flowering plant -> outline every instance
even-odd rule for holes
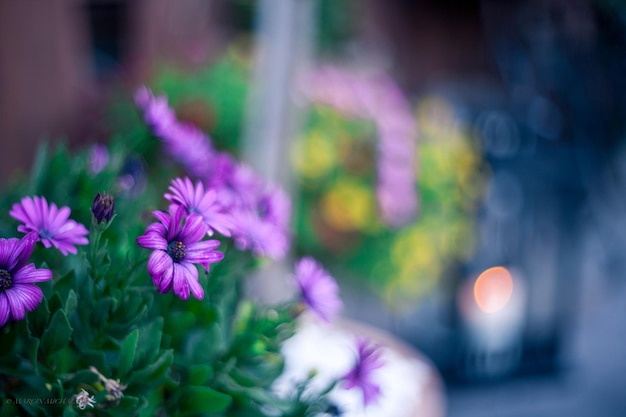
[[[280,346],[296,331],[296,318],[306,311],[323,322],[332,321],[342,306],[335,280],[311,257],[297,261],[293,275],[294,297],[278,305],[263,305],[244,296],[244,283],[249,272],[263,263],[286,256],[290,246],[290,201],[280,189],[267,183],[229,154],[215,149],[208,136],[197,126],[180,120],[163,96],[155,96],[148,88],[141,88],[134,98],[144,123],[143,131],[114,136],[106,145],[96,145],[73,156],[65,147],[39,149],[30,179],[5,187],[0,203],[0,295],[0,415],[193,416],[311,416],[336,413],[337,408],[327,394],[333,389],[360,390],[364,406],[376,402],[381,389],[370,376],[383,365],[375,346],[360,339],[355,342],[355,359],[351,370],[314,395],[305,389],[313,376],[298,382],[287,394],[279,395],[273,387],[285,364]]]

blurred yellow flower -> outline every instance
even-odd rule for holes
[[[320,203],[322,217],[333,228],[340,231],[366,231],[371,224],[375,222],[376,214],[375,199],[371,188],[361,182],[355,181],[349,178],[341,178],[333,184],[322,198]]]
[[[309,180],[314,180],[322,178],[328,174],[337,164],[337,155],[336,146],[332,138],[320,131],[315,130],[311,132],[294,146],[292,158],[294,162],[295,168],[300,175]]]

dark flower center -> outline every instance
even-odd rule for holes
[[[171,241],[168,246],[168,253],[175,263],[180,263],[185,258],[186,254],[186,248],[185,244],[181,241]]]
[[[13,283],[12,277],[10,273],[4,269],[0,269],[0,291],[3,291],[8,289],[12,287]]]
[[[52,239],[52,237],[51,233],[47,230],[43,229],[39,229],[38,231],[40,238],[44,239],[48,239],[48,240]]]

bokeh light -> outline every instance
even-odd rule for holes
[[[486,313],[495,313],[502,310],[507,304],[511,298],[514,288],[512,276],[508,270],[501,266],[496,266],[488,269],[481,273],[474,283],[474,298],[476,303],[481,310]]]

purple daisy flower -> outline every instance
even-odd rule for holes
[[[262,218],[276,225],[281,228],[286,229],[289,227],[291,212],[291,203],[286,193],[281,188],[275,187],[271,187],[261,195],[256,204],[258,212]]]
[[[145,87],[141,87],[135,94],[135,103],[143,112],[144,119],[155,135],[159,136],[172,124],[176,122],[176,116],[174,110],[170,107],[166,96],[154,96],[151,91],[151,90]]]
[[[172,157],[182,164],[191,175],[200,178],[210,176],[213,170],[212,166],[215,155],[215,151],[207,134],[192,124],[181,122],[177,120],[170,124],[159,133],[159,136],[163,142],[166,150]]]
[[[24,223],[18,227],[18,231],[25,233],[33,231],[38,233],[39,239],[46,248],[55,247],[65,256],[69,253],[77,254],[76,245],[84,245],[88,244],[88,231],[85,226],[69,218],[71,211],[69,207],[64,206],[59,209],[54,203],[48,204],[47,200],[43,197],[36,196],[34,197],[24,197],[19,204],[14,204],[9,214],[17,220]]]
[[[237,163],[233,156],[225,152],[215,152],[210,167],[210,172],[207,172],[206,176],[201,177],[204,183],[207,187],[217,189],[223,188],[227,181],[227,180],[231,175]],[[225,204],[220,197],[221,204],[228,208],[230,205]],[[222,194],[219,191],[218,194]]]
[[[342,302],[339,296],[339,287],[333,278],[311,257],[306,257],[299,260],[296,265],[295,272],[295,279],[300,291],[303,302],[319,317],[326,322],[330,322],[332,317],[336,315],[342,307]]]
[[[289,239],[285,230],[261,218],[256,212],[249,210],[236,209],[232,211],[233,227],[233,237],[236,245],[239,250],[250,250],[256,256],[265,256],[271,259],[276,260],[283,258],[287,254],[289,247]]]
[[[26,264],[32,252],[37,239],[37,233],[31,232],[22,238],[0,239],[0,327],[4,326],[9,320],[20,320],[24,319],[26,312],[34,311],[43,298],[43,291],[33,283],[47,281],[52,278],[52,272],[47,269],[36,269],[34,264]]]
[[[233,158],[226,154],[219,155],[221,162],[221,181],[214,185],[218,192],[219,199],[226,208],[250,208],[255,207],[262,185],[261,180],[252,168],[245,164],[236,162]]]
[[[171,194],[167,193],[163,196],[172,203],[174,210],[183,205],[188,214],[196,213],[202,217],[207,227],[207,231],[210,236],[216,231],[225,236],[231,236],[230,230],[233,225],[228,215],[224,213],[224,209],[217,201],[217,194],[215,190],[211,189],[206,190],[201,182],[197,182],[195,187],[190,179],[186,177],[184,179],[180,178],[174,179],[169,187]]]
[[[365,406],[374,403],[379,397],[381,393],[381,389],[372,376],[375,370],[382,367],[384,363],[381,357],[381,350],[376,346],[363,339],[359,338],[357,341],[357,359],[355,364],[349,372],[342,378],[345,389],[359,388],[363,394],[363,401]]]
[[[177,210],[171,209],[169,213],[158,211],[152,213],[159,221],[148,226],[144,235],[138,237],[137,242],[140,247],[154,250],[148,260],[148,271],[152,278],[154,284],[161,293],[166,293],[173,288],[174,294],[184,300],[188,300],[190,292],[198,299],[203,299],[204,291],[198,281],[198,271],[194,264],[201,264],[208,273],[210,264],[223,260],[223,253],[214,250],[219,246],[220,242],[216,240],[201,241],[207,231],[207,227],[204,223],[201,216],[193,213],[185,217],[186,212],[183,206],[179,206]]]

